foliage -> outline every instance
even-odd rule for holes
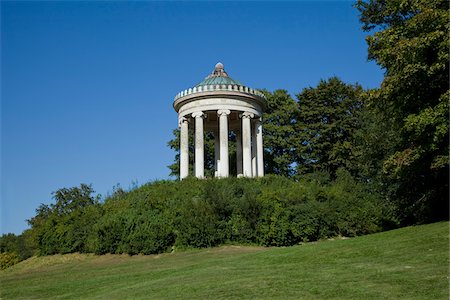
[[[49,206],[42,204],[36,211],[36,216],[28,221],[32,228],[32,234],[40,253],[45,255],[59,253],[84,252],[90,251],[87,243],[88,239],[92,233],[92,228],[102,212],[99,203],[99,196],[93,197],[94,192],[91,186],[81,183],[80,187],[66,188],[60,189],[53,193],[53,197],[56,203]]]
[[[1,252],[0,255],[0,270],[2,270],[10,267],[16,264],[20,261],[20,259],[19,255],[15,252]]]
[[[448,138],[449,78],[448,62],[449,58],[449,11],[448,2],[440,0],[428,1],[417,0],[405,1],[380,1],[376,0],[364,1],[359,0],[356,5],[361,14],[360,18],[365,30],[372,30],[373,34],[367,37],[369,48],[369,59],[375,60],[385,71],[386,75],[380,88],[368,92],[368,101],[374,115],[378,117],[377,124],[384,126],[383,122],[388,122],[392,128],[388,132],[392,133],[384,156],[375,158],[380,160],[385,182],[389,189],[388,198],[395,199],[398,217],[405,224],[444,219],[448,219],[449,142]],[[373,140],[370,147],[383,147],[382,142]],[[372,128],[368,135],[381,129]]]
[[[337,180],[325,185],[313,180],[301,185],[286,181],[285,185],[280,185],[276,180],[276,185],[270,186],[259,195],[264,207],[261,228],[262,244],[270,246],[281,246],[316,240],[334,236],[354,236],[378,231],[383,218],[381,211],[382,206],[379,200],[370,193],[364,185],[355,181],[348,171],[341,169],[337,173]]]
[[[148,254],[166,252],[171,245],[173,245],[174,239],[174,234],[172,228],[163,215],[154,210],[134,211],[136,210],[126,210],[119,213],[111,215],[106,214],[95,226],[95,233],[94,250],[96,254],[114,253],[118,253],[139,254],[137,253]]]
[[[299,133],[296,141],[296,160],[299,174],[311,173],[313,171],[328,171],[334,178],[338,169],[342,167],[349,169],[353,168],[357,151],[355,151],[354,139],[355,132],[360,126],[360,112],[363,105],[360,95],[363,89],[357,84],[353,85],[344,83],[338,77],[333,77],[327,80],[321,80],[317,87],[306,88],[297,95],[299,108],[295,131]]]
[[[226,243],[240,243],[284,246],[341,235],[352,236],[379,231],[384,218],[380,208],[383,204],[345,170],[341,170],[334,181],[321,182],[320,176],[310,176],[299,182],[280,176],[267,176],[259,179],[235,178],[200,180],[191,177],[181,181],[157,181],[129,191],[118,189],[101,204],[91,196],[92,190],[90,186],[83,185],[68,189],[61,189],[55,193],[56,204],[40,207],[37,211],[37,216],[30,221],[32,234],[36,238],[39,254],[48,254],[77,252],[147,254],[167,252],[174,247],[210,247]]]
[[[297,137],[295,133],[295,127],[298,108],[296,103],[286,90],[276,90],[272,93],[264,90],[263,92],[266,97],[267,103],[267,108],[264,114],[263,123],[264,146],[265,150],[264,154],[265,168],[265,173],[287,176],[292,176],[295,172],[293,165],[295,161],[294,155],[296,150],[295,146]]]
[[[4,234],[0,237],[0,253],[13,253],[17,254],[20,260],[24,260],[30,257],[35,253],[36,247],[33,243],[31,234],[31,230],[28,229],[18,236],[12,233]]]

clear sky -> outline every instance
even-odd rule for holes
[[[252,88],[287,89],[293,96],[306,87],[317,85],[318,81],[335,75],[350,83],[358,82],[366,88],[378,87],[384,74],[376,64],[367,61],[367,48],[356,10],[349,1],[303,2],[89,2],[39,2],[1,1],[1,233],[20,233],[28,227],[25,220],[32,217],[40,203],[52,203],[51,193],[59,188],[77,186],[81,183],[92,184],[94,189],[104,196],[118,183],[125,189],[136,183],[140,185],[152,180],[169,178],[168,165],[172,163],[175,153],[166,146],[177,123],[177,116],[172,106],[173,98],[177,93],[198,83],[211,72],[217,62],[222,62],[231,77]]]

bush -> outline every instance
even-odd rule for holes
[[[166,217],[161,213],[154,210],[150,210],[136,211],[136,209],[129,209],[113,214],[106,214],[103,218],[99,220],[94,229],[94,236],[90,242],[92,249],[96,254],[115,253],[127,253],[131,255],[140,253],[145,254],[153,254],[165,252],[174,244],[175,238],[174,232],[170,223],[170,218]]]
[[[269,246],[286,246],[336,236],[354,236],[379,231],[386,222],[385,210],[380,201],[371,191],[368,185],[357,182],[346,170],[338,170],[334,182],[326,173],[312,174],[297,181],[283,177],[271,175],[256,179],[236,178],[198,180],[194,178],[188,178],[182,181],[159,181],[147,184],[129,191],[118,189],[101,204],[88,197],[81,207],[76,202],[60,203],[58,207],[64,213],[59,213],[55,210],[56,206],[40,207],[37,216],[33,219],[31,232],[36,238],[40,253],[45,254],[75,252],[146,254],[166,252],[174,246],[181,247],[210,247],[225,243],[253,243]],[[68,193],[73,195],[74,189],[65,189],[65,200]],[[75,204],[75,209],[66,210],[68,204]]]
[[[4,253],[0,253],[0,269],[2,270],[12,266],[20,262],[20,258],[18,254],[14,252],[2,252]]]
[[[199,198],[193,198],[184,202],[175,221],[176,235],[176,246],[199,247],[197,248],[215,246],[224,241],[224,225],[215,213],[213,207],[205,199]]]

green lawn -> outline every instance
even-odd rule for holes
[[[449,222],[442,222],[428,225],[405,228],[356,238],[330,240],[284,248],[273,248],[233,246],[149,256],[106,255],[102,256],[74,254],[32,258],[0,273],[2,299],[96,298],[105,299],[295,299],[321,299],[325,298],[350,299],[449,299]]]

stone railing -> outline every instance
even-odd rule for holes
[[[223,84],[219,85],[207,85],[190,88],[178,93],[173,100],[177,100],[179,98],[189,95],[202,92],[217,91],[233,91],[245,93],[254,95],[259,96],[263,98],[265,98],[264,94],[259,91],[245,86],[239,85],[226,85]]]

